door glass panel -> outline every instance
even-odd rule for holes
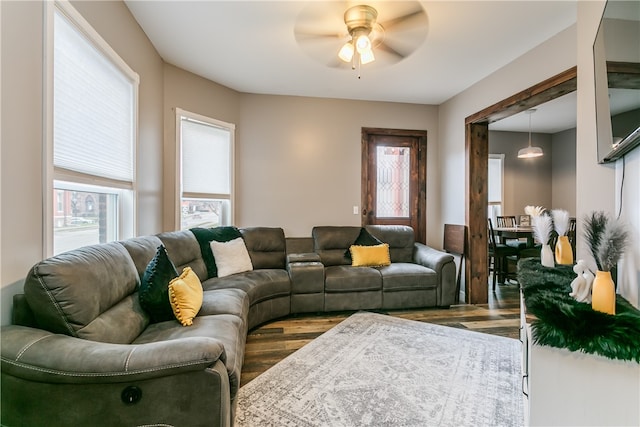
[[[410,200],[410,159],[411,157],[410,148],[406,147],[385,146],[377,146],[377,171],[376,216],[379,218],[389,218],[398,217],[407,218],[410,214],[409,204]]]

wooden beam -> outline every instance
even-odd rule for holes
[[[618,62],[607,61],[607,68],[608,88],[634,89],[640,89],[640,63]]]
[[[487,237],[487,214],[488,192],[487,186],[488,176],[488,123],[466,123],[466,131],[465,150],[467,159],[466,166],[466,210],[465,215],[468,228],[467,237],[467,260],[465,264],[465,298],[467,303],[474,304],[486,304],[488,300],[488,271],[487,258],[488,254]]]
[[[491,123],[529,109],[574,91],[577,89],[577,67],[573,67],[561,73],[490,106],[466,118],[465,123],[467,124],[471,123],[486,122]]]

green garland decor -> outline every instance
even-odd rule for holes
[[[640,362],[640,311],[619,295],[616,296],[616,315],[611,315],[592,310],[591,304],[579,302],[569,295],[571,291],[571,283],[576,276],[571,266],[558,266],[554,268],[548,268],[541,265],[537,258],[524,258],[518,262],[518,279],[522,289],[527,312],[535,316],[532,325],[533,340],[535,344],[600,355],[612,359]]]

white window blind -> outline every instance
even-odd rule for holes
[[[488,160],[488,203],[502,203],[502,198],[503,186],[502,182],[503,176],[503,161],[502,157],[490,157]]]
[[[229,130],[187,119],[183,117],[181,121],[182,159],[182,193],[196,193],[218,195],[229,195],[231,191],[231,141],[232,136]]]
[[[56,10],[54,14],[54,103],[53,154],[55,167],[115,180],[130,182],[134,181],[135,101],[135,83],[78,31],[64,16],[61,12]]]

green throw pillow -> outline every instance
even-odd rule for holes
[[[141,307],[149,314],[152,322],[159,322],[176,319],[175,318],[169,299],[168,287],[171,280],[179,276],[178,272],[169,257],[164,245],[160,245],[157,249],[156,254],[146,267],[139,289],[139,299]]]
[[[358,236],[352,245],[361,246],[373,246],[382,244],[383,242],[378,239],[369,233],[366,228],[362,227]],[[349,247],[345,252],[345,257],[351,260],[351,253]]]
[[[195,236],[199,244],[202,256],[206,266],[209,279],[210,278],[217,277],[217,269],[214,256],[211,249],[210,244],[211,241],[226,242],[230,241],[242,236],[238,228],[233,226],[219,226],[221,227],[205,228],[194,228],[190,229]]]

